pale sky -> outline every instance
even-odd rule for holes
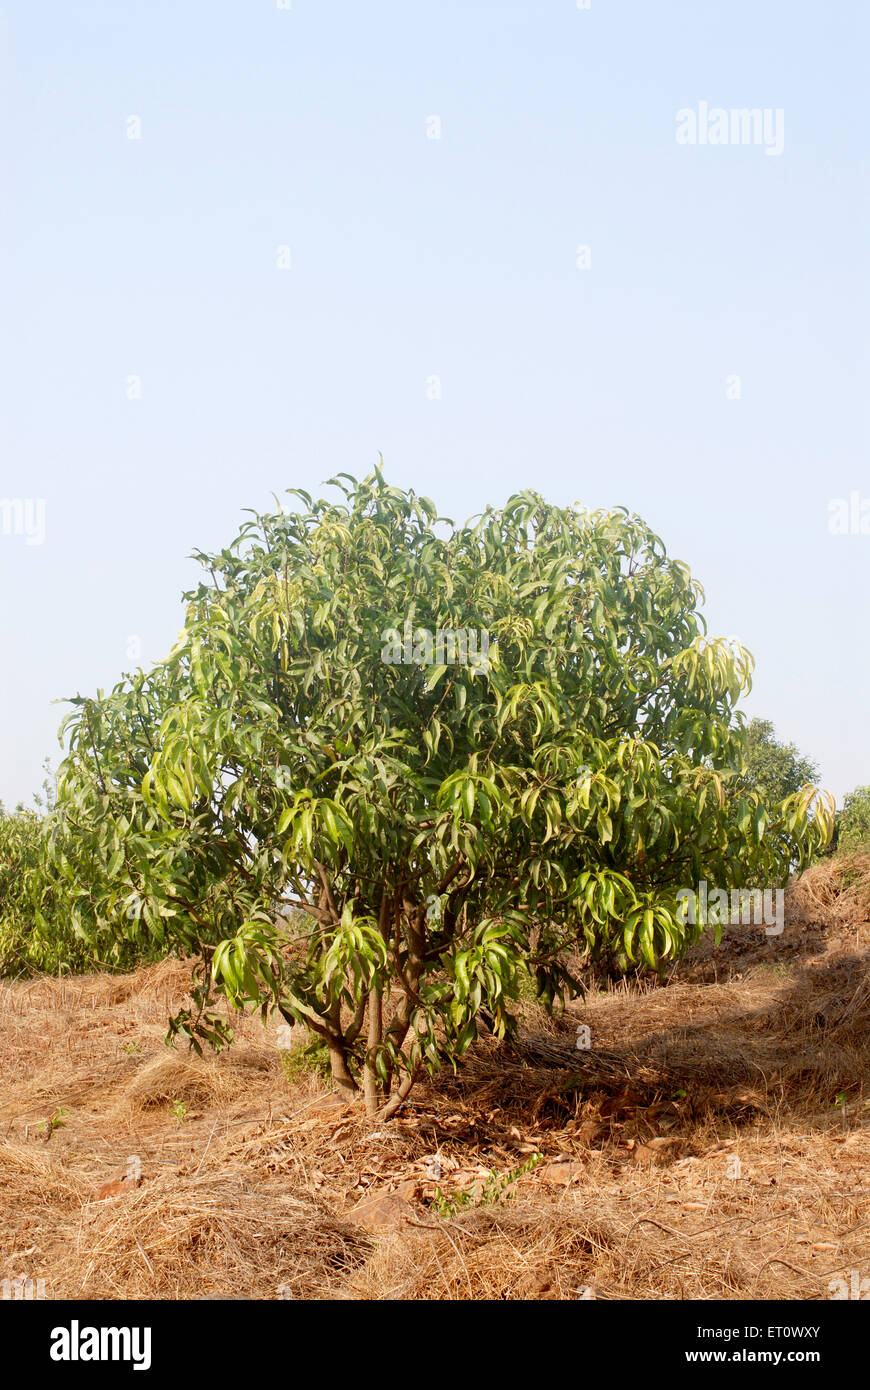
[[[601,0],[500,4],[461,0],[292,0],[119,0],[0,6],[2,345],[0,498],[32,505],[1,510],[0,796],[8,805],[39,790],[43,757],[58,759],[59,698],[112,686],[124,670],[165,656],[184,618],[179,595],[197,578],[190,551],[227,545],[250,507],[263,510],[288,486],[316,491],[337,470],[363,476],[382,452],[389,480],[425,493],[457,521],[530,486],[558,504],[625,505],[642,516],[705,585],[710,632],[740,638],[756,656],[755,688],[746,706],[820,764],[822,782],[838,795],[870,780],[868,586],[870,534],[829,534],[828,505],[835,498],[868,499],[868,136],[865,102],[869,15],[863,4]],[[678,112],[728,112],[757,107],[782,144],[680,143]]]

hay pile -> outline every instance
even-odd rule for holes
[[[858,929],[870,919],[870,852],[855,851],[850,853],[824,859],[810,867],[789,889],[789,910],[792,923],[820,922],[841,935]]]

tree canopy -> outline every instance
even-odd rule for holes
[[[794,743],[784,744],[776,739],[774,726],[771,721],[753,717],[747,726],[745,786],[755,789],[767,799],[778,802],[800,791],[803,786],[815,783],[818,777],[818,767],[813,761],[803,756]]]
[[[191,954],[199,964],[193,1007],[173,1020],[174,1035],[221,1045],[230,1034],[211,1006],[216,993],[304,1025],[329,1044],[335,1081],[349,1092],[363,1089],[370,1112],[393,1113],[421,1070],[456,1061],[476,1036],[476,1014],[485,1006],[499,1035],[511,1032],[519,971],[530,969],[545,1003],[577,987],[566,963],[571,952],[657,969],[678,956],[701,929],[681,921],[675,892],[704,878],[723,887],[784,880],[830,834],[830,806],[809,786],[779,799],[746,782],[746,726],[734,707],[750,683],[751,656],[733,641],[705,637],[700,586],[640,518],[625,511],[556,507],[529,491],[461,526],[440,517],[429,499],[388,485],[379,469],[360,483],[342,473],[332,500],[294,491],[300,510],[253,516],[227,550],[201,554],[202,580],[186,597],[185,627],[166,661],[127,677],[110,694],[76,698],[66,724],[69,752],[60,772],[51,850],[81,932]]]

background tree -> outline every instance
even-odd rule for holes
[[[819,768],[814,762],[801,755],[795,744],[786,744],[776,740],[773,722],[754,717],[748,724],[746,732],[746,770],[744,784],[748,787],[754,787],[765,799],[780,802],[800,791],[803,786],[816,784]]]
[[[733,707],[749,683],[751,658],[735,643],[705,638],[698,585],[640,519],[625,512],[556,508],[529,491],[460,528],[439,517],[431,501],[387,485],[379,470],[361,483],[341,474],[339,502],[297,493],[302,511],[253,517],[230,548],[200,559],[204,579],[187,597],[186,625],[169,659],[95,699],[77,697],[67,724],[69,754],[61,769],[51,851],[82,932],[193,955],[197,963],[193,1005],[171,1023],[174,1035],[221,1045],[230,1031],[210,1007],[215,991],[304,1025],[329,1045],[333,1077],[348,1094],[363,1089],[369,1112],[394,1113],[421,1070],[456,1061],[476,1036],[475,1014],[485,1006],[500,1036],[516,1026],[511,1006],[520,966],[531,968],[545,1003],[573,988],[566,952],[615,953],[658,969],[699,933],[677,916],[676,890],[704,878],[724,887],[787,876],[792,859],[805,860],[830,831],[830,806],[806,791],[773,803],[740,777],[745,730]],[[489,663],[437,660],[436,633],[463,629],[490,635]]]
[[[19,805],[14,812],[7,812],[0,804],[0,975],[11,976],[33,969],[55,969],[62,963],[63,949],[52,949],[52,942],[40,928],[36,915],[34,880],[40,871],[44,846],[43,825],[38,813]]]
[[[858,787],[845,795],[841,812],[837,814],[835,831],[838,849],[848,852],[860,849],[870,849],[870,786]]]
[[[65,906],[64,895],[52,879],[46,853],[47,815],[54,806],[54,780],[46,760],[42,794],[34,796],[34,808],[27,808],[20,803],[9,813],[0,801],[0,975],[8,977],[39,972],[68,973],[94,967],[98,961],[84,938],[76,934]]]

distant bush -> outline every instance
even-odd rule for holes
[[[320,1077],[324,1081],[330,1077],[330,1062],[328,1045],[321,1039],[309,1037],[296,1043],[293,1047],[280,1053],[280,1059],[283,1073],[288,1083],[295,1084],[308,1075]]]
[[[45,821],[38,812],[19,807],[14,813],[5,813],[0,808],[0,975],[14,975],[36,971],[61,972],[82,969],[89,952],[84,943],[76,939],[70,927],[65,925],[62,912],[57,912],[46,882],[44,857]]]
[[[141,947],[123,939],[111,938],[86,939],[74,923],[68,907],[68,893],[52,869],[47,854],[50,820],[37,811],[19,805],[14,812],[6,812],[0,803],[0,976],[11,977],[42,972],[54,974],[79,973],[106,967],[133,968],[144,959]]]
[[[846,852],[862,848],[870,849],[870,786],[862,786],[845,795],[842,810],[837,818],[837,848]]]

